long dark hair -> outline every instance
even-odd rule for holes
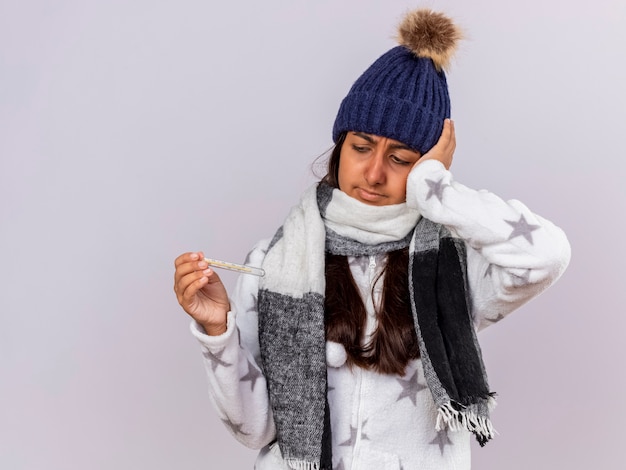
[[[346,138],[346,133],[344,132],[339,135],[339,136],[335,144],[330,153],[327,165],[327,174],[320,179],[326,183],[335,188],[339,188],[338,178],[339,164],[341,150]]]
[[[388,252],[386,264],[380,276],[375,280],[374,285],[384,276],[380,305],[376,306],[377,327],[369,342],[362,345],[367,316],[366,309],[349,267],[348,261],[345,256],[326,254],[325,272],[326,276],[325,309],[326,339],[343,345],[347,353],[347,364],[375,370],[381,373],[402,375],[408,362],[420,356],[410,305],[408,287],[408,249]],[[329,157],[327,174],[321,180],[338,189],[338,171],[341,148],[345,140],[345,132],[338,139]]]

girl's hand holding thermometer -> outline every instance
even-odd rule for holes
[[[245,274],[250,274],[263,277],[266,273],[263,269],[255,267],[222,261],[208,258],[204,258],[204,261],[210,265],[217,268],[221,268]]]
[[[218,274],[204,257],[203,252],[186,252],[175,259],[174,288],[179,304],[204,330],[208,335],[215,336],[224,333],[227,329],[227,315],[230,310],[230,302],[227,291]]]

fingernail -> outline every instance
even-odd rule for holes
[[[212,272],[213,271],[209,268],[205,269],[203,272],[203,274],[208,275],[210,275]]]
[[[191,255],[191,259],[193,260],[197,260],[198,258],[198,257],[197,253],[192,253]]]

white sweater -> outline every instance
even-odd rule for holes
[[[436,161],[425,161],[412,170],[407,185],[407,203],[429,219],[447,226],[453,234],[466,241],[468,255],[468,278],[475,329],[479,330],[496,322],[544,290],[560,276],[569,262],[570,248],[564,232],[550,222],[532,213],[519,201],[504,201],[489,192],[473,190],[453,181],[451,173]],[[409,362],[404,376],[386,375],[345,365],[346,354],[341,344],[327,343],[328,382],[332,437],[333,465],[334,470],[404,469],[437,470],[448,469],[465,470],[470,468],[470,434],[465,431],[435,431],[437,411],[424,377],[420,359]],[[246,446],[261,449],[255,467],[259,470],[288,469],[275,442],[275,430],[264,377],[261,368],[256,305],[259,278],[242,274],[232,297],[226,333],[215,337],[207,336],[199,325],[192,323],[192,332],[201,344],[210,386],[210,395],[220,417],[236,438]],[[363,297],[368,312],[366,340],[376,327],[374,305],[378,302],[382,283],[378,281],[372,299],[372,282],[385,263],[385,255],[350,259],[350,268]],[[261,265],[269,240],[258,243],[248,257],[248,263],[255,266]]]

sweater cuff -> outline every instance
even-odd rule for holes
[[[215,336],[207,335],[203,327],[193,319],[190,325],[191,334],[203,345],[210,349],[221,348],[225,346],[229,342],[237,328],[235,320],[236,314],[232,311],[227,312],[227,319],[226,330],[223,334]]]

